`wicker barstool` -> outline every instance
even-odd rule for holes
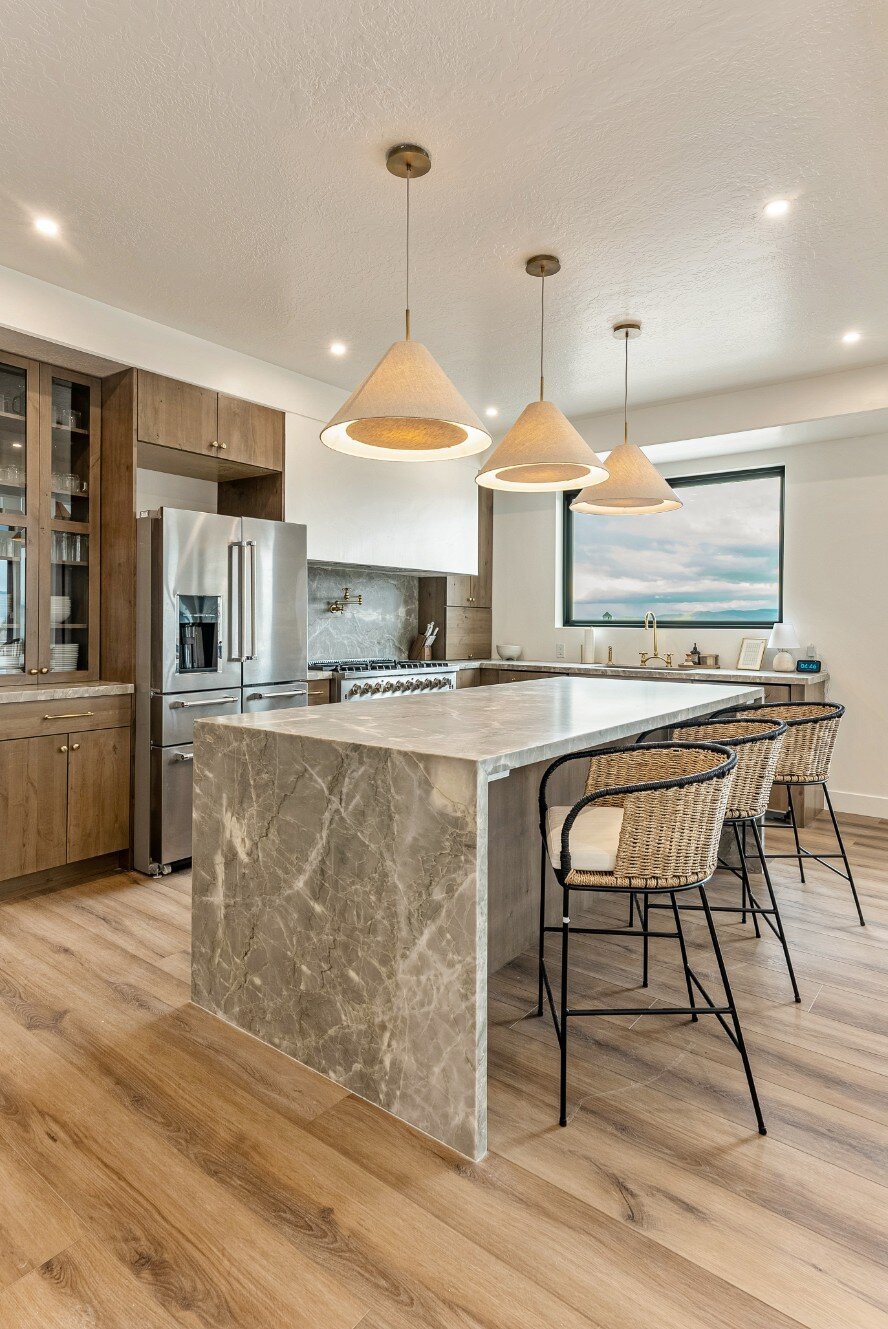
[[[688,1015],[695,1023],[701,1014],[714,1014],[741,1056],[760,1134],[766,1131],[740,1024],[704,885],[716,869],[719,838],[727,810],[737,755],[724,745],[666,742],[578,752],[556,759],[543,774],[539,794],[541,855],[538,1016],[543,1014],[544,998],[548,1000],[560,1049],[560,1125],[567,1125],[567,1061],[569,1020],[577,1017],[601,1015]],[[688,997],[688,1006],[625,1008],[571,1008],[568,1000],[569,942],[572,934],[635,936],[643,938],[646,948],[650,937],[673,937],[678,940]],[[712,999],[689,964],[676,893],[697,888],[725,995],[721,1004]],[[616,892],[645,899],[640,928],[602,928],[570,926],[571,892]],[[589,762],[584,796],[572,806],[549,807],[546,800],[547,785],[556,769],[576,759]],[[676,930],[653,933],[648,926],[647,900],[651,894],[668,895]],[[560,1002],[557,1007],[546,967],[545,936],[553,931],[561,934]],[[561,926],[546,924],[546,875],[550,863],[562,892]]]
[[[789,818],[795,843],[795,852],[766,855],[770,860],[797,859],[801,882],[805,882],[804,859],[813,859],[849,883],[860,925],[865,926],[861,905],[828,787],[830,764],[840,721],[845,709],[841,704],[830,702],[766,702],[755,708],[757,715],[784,722],[787,730],[775,773],[774,783],[786,787]],[[794,786],[820,785],[823,790],[839,852],[834,854],[818,854],[802,846],[792,791]],[[834,860],[841,860],[844,872],[834,865]]]
[[[742,922],[751,914],[757,937],[761,935],[758,919],[762,918],[781,943],[795,1001],[801,1001],[781,916],[766,860],[759,823],[765,814],[788,730],[784,722],[771,716],[759,718],[759,708],[755,708],[755,718],[746,714],[685,721],[673,726],[671,731],[674,738],[695,742],[724,744],[736,753],[737,759],[724,825],[732,827],[740,868],[729,867],[742,881],[741,905],[709,904],[714,913],[740,914]],[[751,830],[770,905],[762,906],[753,892],[748,867],[746,845],[746,829]],[[689,904],[680,907],[699,911],[701,905]],[[664,904],[649,907],[668,908]]]

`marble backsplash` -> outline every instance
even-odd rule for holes
[[[308,563],[308,661],[378,657],[405,658],[417,630],[418,598],[418,577],[375,569]],[[346,585],[353,595],[363,595],[362,605],[350,604],[342,614],[330,614],[327,604],[341,598]]]

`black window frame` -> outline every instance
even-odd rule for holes
[[[764,629],[783,619],[784,593],[785,493],[785,466],[779,465],[682,476],[668,477],[670,485],[676,490],[693,485],[715,484],[777,476],[780,482],[778,570],[778,617],[773,620],[754,620],[670,619],[657,617],[658,626],[693,629],[714,628],[735,628]],[[571,512],[570,503],[576,497],[573,491],[565,491],[563,495],[562,539],[562,621],[564,627],[642,627],[643,619],[581,619],[570,616],[573,605],[573,522],[578,519],[594,521],[596,515]],[[667,513],[622,519],[628,521],[669,521]]]

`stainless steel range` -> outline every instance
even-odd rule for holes
[[[364,659],[358,660],[310,662],[309,669],[330,671],[333,675],[331,693],[331,700],[343,701],[374,699],[410,695],[423,695],[454,689],[456,685],[457,669],[445,661],[419,661],[388,659]]]

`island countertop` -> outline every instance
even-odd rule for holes
[[[539,842],[537,797],[540,775],[552,758],[762,697],[760,687],[559,677],[422,696],[349,702],[330,706],[195,722],[192,942],[192,999],[199,1005],[263,1040],[471,1158],[484,1156],[487,1124],[487,971],[523,953],[537,936]],[[583,762],[564,765],[556,776],[580,782],[554,791],[566,803],[582,792]]]
[[[560,676],[510,685],[508,691],[492,686],[458,690],[432,695],[365,700],[326,707],[197,720],[195,734],[205,726],[266,729],[281,737],[290,735],[345,744],[385,748],[396,752],[476,762],[486,774],[494,773],[556,757],[581,748],[613,742],[651,728],[706,714],[724,706],[748,704],[762,698],[762,688],[722,684],[701,684],[691,690],[679,681]]]

